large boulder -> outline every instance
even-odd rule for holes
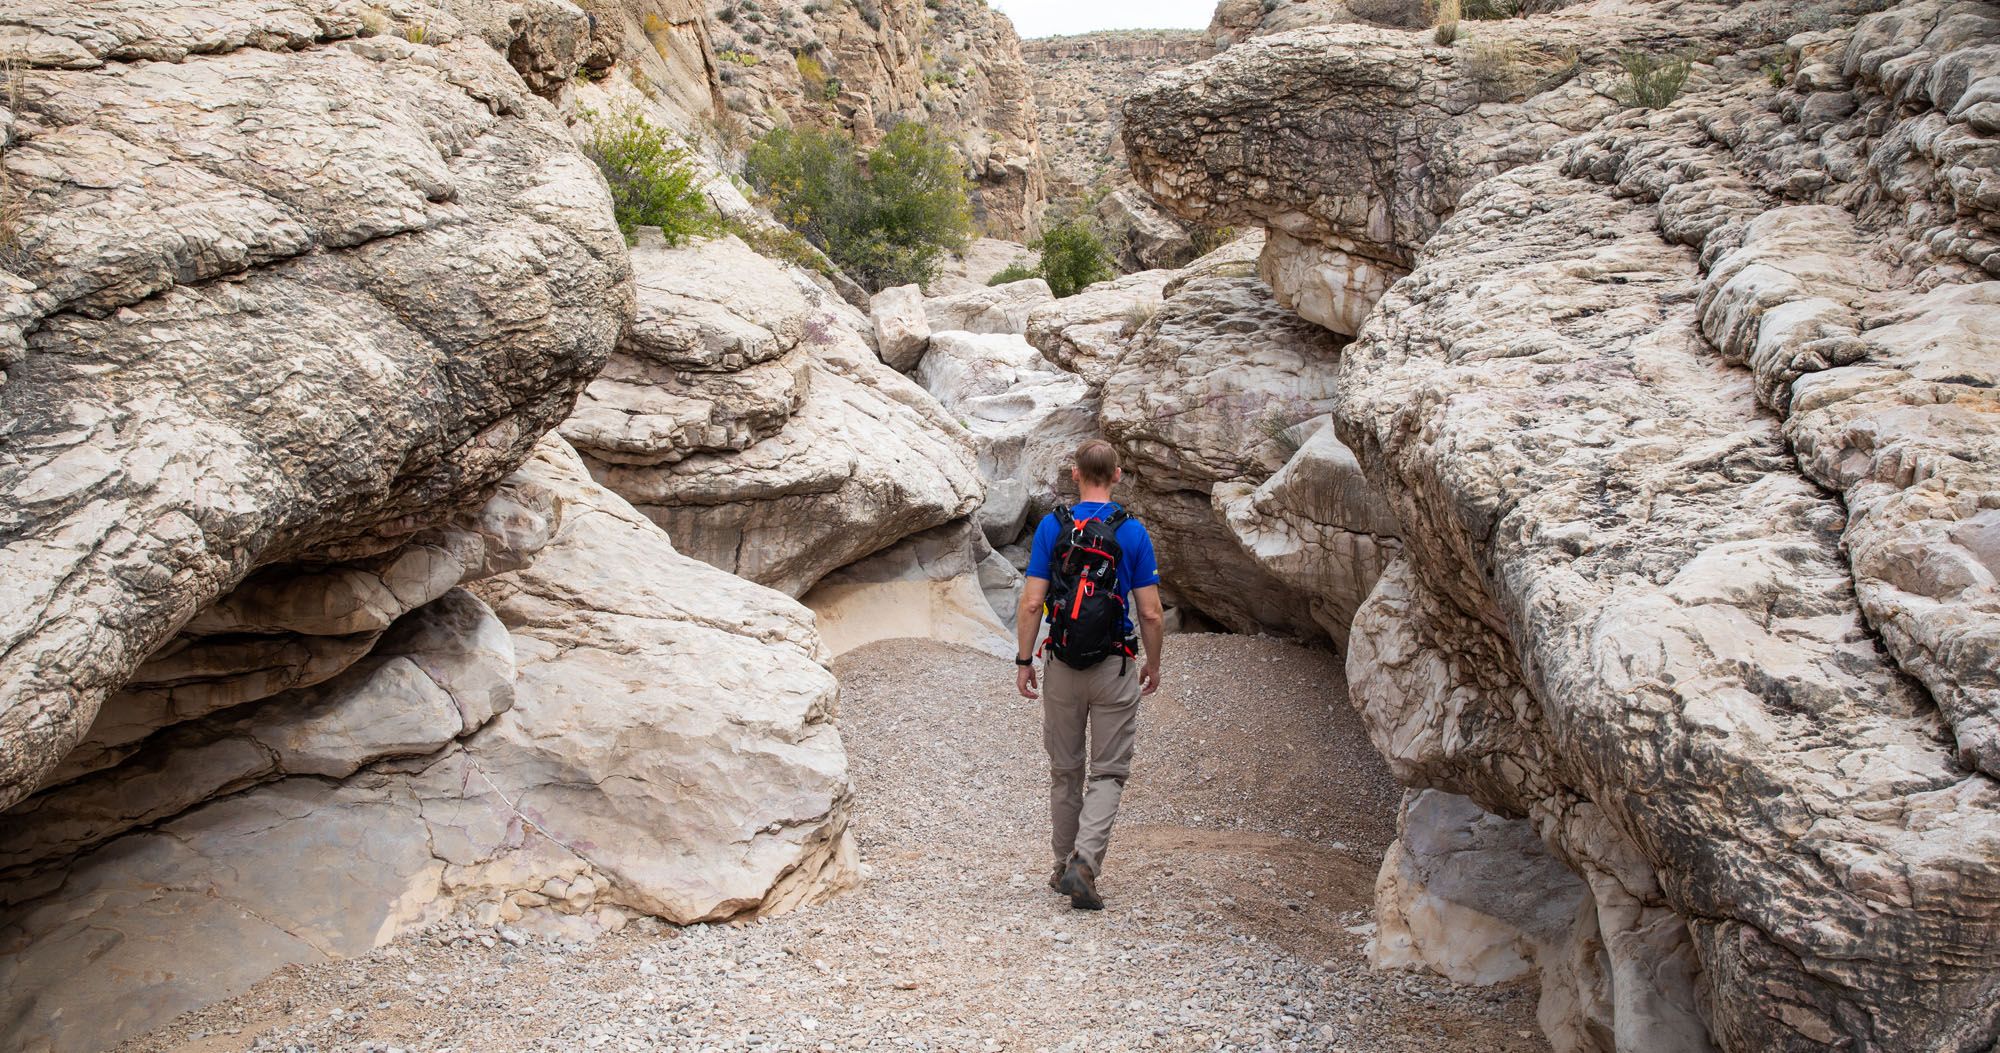
[[[920,389],[881,361],[858,331],[869,322],[794,269],[759,255],[731,236],[674,247],[642,241],[633,253],[639,317],[561,432],[576,445],[598,480],[628,499],[667,530],[681,552],[792,595],[801,595],[824,574],[922,530],[962,517],[978,505],[981,493],[969,437]]]
[[[1341,345],[1336,336],[1277,305],[1264,283],[1253,277],[1208,277],[1187,279],[1130,341],[1103,385],[1101,419],[1104,435],[1118,447],[1127,472],[1129,507],[1146,522],[1158,547],[1164,583],[1203,613],[1236,631],[1265,631],[1294,636],[1318,636],[1310,601],[1299,589],[1276,578],[1241,545],[1214,505],[1213,487],[1222,482],[1262,483],[1285,464],[1291,451],[1282,436],[1291,426],[1325,413],[1332,405]]]
[[[0,1035],[11,1050],[97,1050],[243,988],[282,966],[362,953],[411,928],[451,917],[574,937],[615,928],[637,913],[683,923],[784,910],[840,886],[852,876],[845,755],[831,720],[837,690],[809,612],[784,597],[675,553],[658,527],[589,478],[576,454],[553,438],[492,497],[485,517],[544,541],[528,564],[478,581],[398,619],[368,656],[326,683],[155,735],[127,762],[42,793],[1,818]],[[342,860],[338,867],[299,866],[301,860]]]
[[[1054,367],[1019,335],[946,332],[933,335],[931,348],[915,377],[971,433],[977,443],[979,470],[988,487],[988,501],[995,504],[992,520],[1001,545],[1014,541],[1029,515],[1052,508],[1061,493],[1076,493],[1068,474],[1074,451],[1085,440],[1096,436],[1098,403],[1083,379]],[[1016,529],[1009,535],[1002,527],[1011,524]]]
[[[1,133],[13,210],[0,304],[0,415],[11,423],[0,475],[0,714],[0,805],[28,794],[83,736],[104,701],[193,616],[263,565],[310,558],[333,562],[387,553],[469,504],[520,462],[602,364],[630,308],[625,259],[602,183],[547,104],[528,90],[501,52],[435,11],[436,34],[420,45],[394,33],[365,37],[361,9],[285,0],[195,9],[173,3],[47,4],[0,14],[18,64]],[[241,689],[242,698],[319,676],[338,661]],[[295,671],[315,664],[302,652],[284,660]],[[251,668],[240,656],[203,663]]]
[[[871,299],[870,318],[876,351],[883,362],[899,372],[908,373],[915,369],[927,348],[931,330],[924,306],[922,289],[916,285],[904,285],[883,290]]]
[[[1385,501],[1368,482],[1352,452],[1341,443],[1328,418],[1323,416],[1279,432],[1280,446],[1296,450],[1281,468],[1262,482],[1218,481],[1211,490],[1213,506],[1245,552],[1277,579],[1306,595],[1313,621],[1343,650],[1353,617],[1388,564],[1401,554],[1400,528]]]
[[[924,309],[931,332],[955,331],[1019,335],[1025,332],[1029,313],[1039,306],[1052,302],[1054,297],[1046,281],[1040,278],[1029,278],[994,286],[989,286],[925,300]]]

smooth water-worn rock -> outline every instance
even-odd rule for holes
[[[932,347],[915,377],[972,434],[977,445],[979,472],[988,485],[988,501],[998,501],[992,520],[997,531],[1011,523],[1016,531],[1001,538],[1000,545],[1013,541],[1028,515],[1051,509],[1061,495],[1076,493],[1070,474],[1075,449],[1097,433],[1098,402],[1083,379],[1054,367],[1019,335],[942,332],[932,335]]]
[[[1055,300],[1047,282],[1040,278],[1030,278],[924,300],[923,309],[932,332],[957,331],[986,334],[1024,334],[1031,310]]]
[[[797,596],[826,573],[909,535],[965,515],[978,505],[981,491],[969,438],[923,391],[883,362],[858,331],[872,323],[815,285],[803,272],[759,255],[732,236],[671,247],[643,237],[633,253],[639,308],[635,322],[561,430],[583,455],[597,478],[666,527],[680,552]]]
[[[784,597],[675,553],[658,527],[590,479],[576,454],[553,439],[494,496],[496,517],[541,521],[550,537],[530,564],[478,582],[479,600],[460,590],[397,621],[368,658],[321,686],[268,699],[245,714],[175,727],[124,766],[38,796],[0,820],[9,872],[0,884],[0,1035],[11,1050],[98,1050],[251,984],[283,965],[362,953],[413,927],[453,916],[575,937],[616,927],[638,912],[682,923],[790,908],[851,879],[845,758],[832,718],[836,687],[809,612]],[[150,824],[96,843],[107,822]]]
[[[0,306],[0,405],[12,425],[0,473],[0,642],[0,804],[26,795],[77,743],[105,700],[190,618],[262,565],[311,557],[336,561],[385,552],[463,506],[516,466],[602,363],[629,310],[625,263],[602,184],[549,108],[484,39],[441,31],[422,45],[390,33],[365,38],[361,9],[290,1],[196,9],[168,3],[125,4],[115,16],[92,5],[58,4],[0,14],[21,61],[6,124],[8,182],[22,202]]]
[[[1015,646],[1010,628],[999,616],[1000,592],[1011,600],[1020,577],[996,577],[992,553],[975,523],[965,519],[907,537],[892,546],[829,574],[800,600],[814,612],[818,631],[835,655],[884,639],[915,638],[961,644],[998,656],[1013,656]]]

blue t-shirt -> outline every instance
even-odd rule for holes
[[[1115,534],[1120,552],[1117,574],[1121,597],[1125,607],[1124,631],[1129,635],[1133,630],[1130,594],[1134,589],[1157,585],[1160,580],[1153,546],[1148,533],[1138,520],[1129,518],[1120,524]],[[1050,565],[1065,526],[1052,511],[1042,519],[1035,531],[1025,576],[1046,581],[1051,578]],[[1115,502],[1083,502],[1071,507],[1072,515],[1078,520],[1107,517],[1120,506]]]

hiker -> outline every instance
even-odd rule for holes
[[[1145,527],[1110,498],[1122,475],[1116,450],[1104,440],[1089,440],[1076,449],[1071,473],[1079,492],[1079,503],[1045,515],[1035,532],[1017,617],[1017,688],[1023,697],[1043,701],[1044,741],[1051,763],[1050,803],[1055,861],[1049,884],[1077,909],[1100,910],[1104,905],[1096,889],[1121,793],[1129,774],[1140,698],[1158,688],[1164,619],[1153,547]],[[1033,650],[1046,611],[1050,628],[1039,696]],[[1134,613],[1143,643],[1143,664],[1134,634]],[[1089,745],[1086,783],[1086,729]]]

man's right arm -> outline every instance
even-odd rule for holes
[[[1032,657],[1042,618],[1042,608],[1049,586],[1048,579],[1027,576],[1024,580],[1017,612],[1017,657]],[[1022,696],[1029,699],[1038,698],[1036,677],[1032,662],[1027,665],[1017,665],[1017,689]]]

